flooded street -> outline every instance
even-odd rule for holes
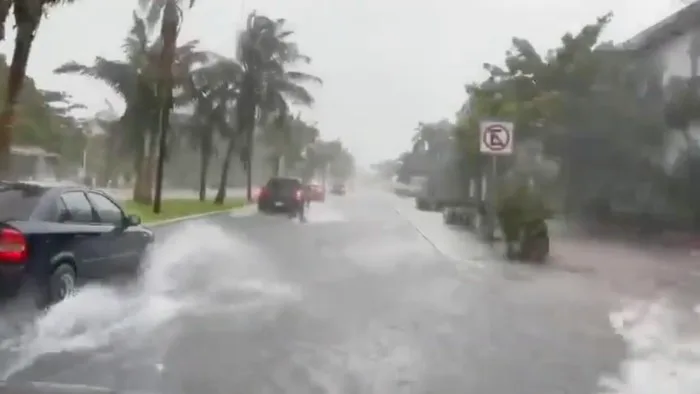
[[[688,289],[694,279],[680,265],[657,286],[649,280],[651,261],[632,274],[602,262],[564,260],[564,249],[555,249],[552,266],[536,267],[506,263],[465,232],[443,226],[440,215],[412,210],[412,201],[379,192],[360,192],[311,206],[308,224],[282,216],[259,215],[252,210],[156,229],[157,242],[141,280],[130,285],[89,287],[37,318],[3,317],[3,339],[0,343],[1,372],[8,381],[36,381],[97,386],[158,393],[229,392],[282,393],[582,393],[689,393],[698,386],[697,326]]]

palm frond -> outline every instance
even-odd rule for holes
[[[162,12],[165,7],[167,0],[139,0],[140,6],[145,12],[144,19],[149,29],[153,29],[157,25],[161,18]]]
[[[290,99],[293,103],[297,104],[301,104],[307,106],[312,106],[315,102],[315,100],[308,90],[305,87],[298,85],[286,80],[281,79],[276,81],[273,89],[280,92],[281,94]]]
[[[145,21],[135,10],[132,15],[133,21],[132,26],[127,37],[122,45],[122,48],[126,56],[129,63],[137,65],[142,61],[143,55],[147,50],[149,41],[148,34],[148,29]]]
[[[294,83],[306,83],[310,82],[319,84],[323,84],[322,79],[316,76],[309,74],[301,72],[295,71],[288,71],[284,73],[284,78]]]
[[[131,65],[98,57],[92,66],[87,66],[74,62],[70,62],[58,67],[53,72],[57,74],[76,74],[90,77],[104,82],[111,86],[117,93],[124,97],[133,97],[134,93],[134,89],[137,84],[138,76],[137,71]]]
[[[48,104],[56,103],[61,102],[65,102],[71,98],[71,96],[65,92],[61,91],[45,90],[39,90],[44,99],[44,101]]]

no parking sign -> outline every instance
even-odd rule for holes
[[[483,153],[493,155],[510,155],[513,151],[513,136],[514,126],[512,122],[494,121],[484,121],[480,123],[480,152]]]

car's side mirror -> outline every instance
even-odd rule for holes
[[[128,215],[125,219],[125,227],[128,227],[137,226],[141,224],[141,218],[137,215]]]

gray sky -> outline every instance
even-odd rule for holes
[[[465,99],[464,84],[483,77],[482,62],[501,62],[513,36],[528,38],[542,51],[554,46],[565,31],[576,30],[608,11],[614,11],[615,18],[605,37],[617,41],[626,39],[677,9],[679,4],[671,0],[504,0],[478,1],[450,0],[413,1],[382,0],[197,0],[195,7],[187,12],[180,40],[199,39],[203,47],[230,56],[234,54],[236,31],[241,27],[245,14],[253,8],[272,17],[285,17],[297,33],[296,38],[303,51],[315,59],[307,70],[323,78],[324,86],[313,89],[318,103],[304,114],[308,120],[317,121],[325,138],[340,137],[362,164],[394,157],[409,147],[410,137],[417,122],[451,118]],[[93,112],[105,108],[104,99],[108,98],[121,111],[121,101],[104,85],[79,77],[53,75],[51,70],[70,59],[89,64],[97,56],[121,58],[120,46],[128,30],[137,0],[78,0],[76,5],[54,9],[42,24],[30,59],[28,71],[41,88],[67,91]],[[12,48],[11,39],[0,45],[0,50],[7,53]]]

